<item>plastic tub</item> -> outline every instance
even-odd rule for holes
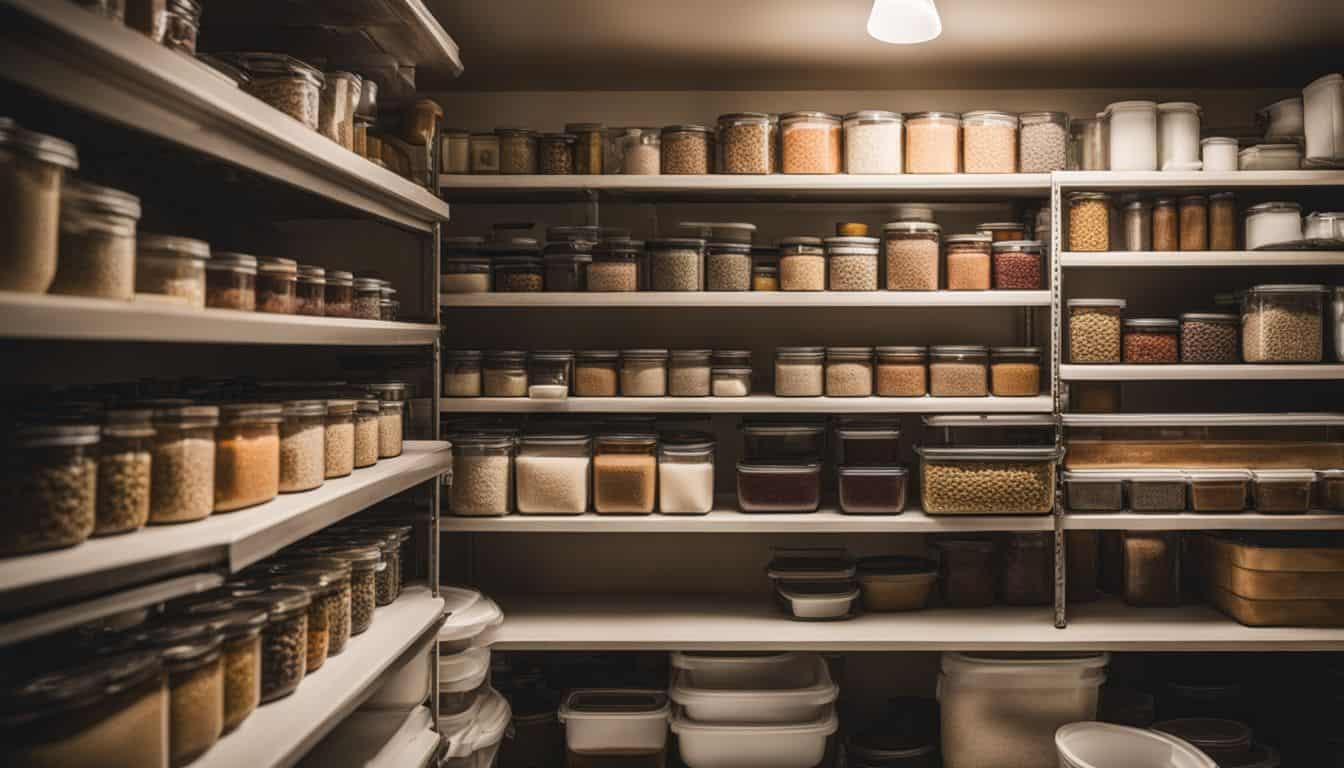
[[[992,263],[991,250],[992,242],[989,235],[973,234],[955,234],[944,237],[946,282],[945,286],[947,290],[988,290],[991,286]]]
[[[828,737],[838,729],[838,719],[832,707],[827,707],[823,715],[815,720],[799,723],[759,724],[715,724],[700,722],[690,718],[679,708],[672,714],[671,731],[679,736],[679,755],[689,768],[811,768],[821,763],[825,754]]]
[[[1130,474],[1128,479],[1130,509],[1135,512],[1185,512],[1188,480],[1184,473],[1173,471],[1149,471]]]
[[[1109,104],[1104,112],[1109,131],[1109,169],[1113,171],[1153,171],[1159,169],[1158,134],[1158,106],[1154,101],[1134,100]]]
[[[929,385],[929,394],[934,397],[984,397],[989,394],[988,357],[988,347],[973,345],[932,346],[928,351],[929,361],[928,371]]]
[[[593,509],[599,514],[651,514],[655,509],[657,469],[656,454],[657,437],[652,434],[602,434],[595,439],[592,481]]]
[[[1299,242],[1303,239],[1301,206],[1295,202],[1273,201],[1254,205],[1247,209],[1245,216],[1245,243],[1248,250],[1263,248],[1271,248]]]
[[[1265,127],[1264,140],[1271,141],[1293,139],[1302,139],[1305,130],[1304,113],[1304,99],[1299,96],[1281,99],[1256,112],[1257,122]]]
[[[1261,470],[1252,472],[1254,483],[1254,506],[1257,511],[1263,513],[1292,514],[1305,514],[1311,510],[1316,473],[1310,469],[1286,470]]]
[[[1202,170],[1210,172],[1227,172],[1239,170],[1239,146],[1236,138],[1226,137],[1210,137],[1201,140],[1201,154]]]
[[[576,515],[587,511],[589,504],[589,475],[591,463],[591,439],[585,434],[545,434],[522,436],[514,463],[517,511],[521,514]]]
[[[791,655],[790,661],[763,667],[758,676],[745,685],[722,685],[714,674],[703,675],[697,669],[679,669],[674,672],[668,696],[690,719],[706,723],[794,723],[813,719],[821,715],[839,696],[839,686],[832,681],[826,663],[820,656],[812,654]]]
[[[806,460],[774,460],[770,461],[746,461],[738,463],[737,480],[738,502],[740,510],[749,513],[808,513],[817,511],[820,500],[820,478],[821,466],[819,462]]]
[[[897,612],[919,610],[926,606],[937,579],[937,565],[931,561],[918,558],[894,556],[864,558],[858,562],[857,572],[865,610],[871,612]]]
[[[467,711],[478,698],[478,690],[485,684],[490,668],[491,652],[488,647],[471,648],[454,653],[441,653],[439,660],[439,674],[438,697],[440,713],[450,715],[457,715]]]
[[[822,112],[801,111],[785,113],[780,116],[780,171],[785,174],[839,174],[842,170],[842,120],[838,116]]]
[[[1063,726],[1056,732],[1055,739],[1060,768],[1217,768],[1217,764],[1208,756],[1186,741],[1158,731],[1097,722],[1079,722]]]
[[[775,153],[775,135],[770,115],[765,113],[746,112],[720,115],[717,122],[719,140],[717,172],[727,174],[768,174],[772,172],[772,159]]]
[[[759,681],[784,679],[791,682],[811,674],[812,670],[808,666],[798,663],[803,654],[788,652],[723,652],[673,651],[670,657],[670,664],[674,672],[683,671],[693,674],[696,684],[704,688],[719,689],[747,689],[763,687]]]
[[[912,174],[927,173],[959,173],[961,163],[961,115],[957,113],[941,112],[923,112],[908,115],[905,125],[905,171]]]
[[[1163,170],[1196,170],[1200,168],[1200,134],[1201,112],[1199,105],[1191,102],[1166,102],[1157,105],[1158,113],[1158,134],[1159,168]]]
[[[903,172],[903,116],[898,113],[880,110],[863,110],[845,115],[844,122],[845,172],[851,174],[898,174]]]
[[[908,484],[908,471],[903,466],[841,466],[837,468],[838,478],[838,496],[840,511],[845,514],[897,515],[903,512],[906,504]]]
[[[528,363],[528,398],[536,400],[560,400],[567,399],[570,389],[570,376],[574,366],[574,356],[569,350],[547,350],[530,353]]]
[[[835,620],[851,618],[854,604],[861,592],[854,581],[779,581],[775,585],[778,598],[787,613],[795,619],[804,620]]]
[[[1067,301],[1068,319],[1068,342],[1069,362],[1077,364],[1110,364],[1119,363],[1121,359],[1122,335],[1121,313],[1127,305],[1124,299],[1071,299]]]
[[[1063,479],[1066,495],[1068,510],[1078,512],[1117,512],[1124,509],[1124,475],[1106,471],[1064,471]]]
[[[1257,144],[1241,150],[1238,154],[1238,169],[1244,171],[1297,170],[1302,166],[1302,155],[1300,147],[1296,144]]]
[[[457,653],[482,643],[480,639],[484,632],[502,623],[503,613],[494,601],[483,596],[476,590],[454,587],[440,587],[440,593],[445,599],[448,616],[438,633],[440,654]]]
[[[490,768],[495,765],[499,749],[512,718],[511,708],[503,696],[492,689],[485,694],[475,718],[463,721],[454,727],[446,727],[445,720],[451,722],[450,718],[440,718],[440,729],[447,743],[443,759],[439,764],[439,768]]]
[[[659,512],[663,514],[708,514],[713,507],[714,495],[714,467],[715,443],[711,435],[695,435],[678,438],[666,438],[660,443],[658,453],[659,481]]]
[[[1344,75],[1333,73],[1321,77],[1306,86],[1303,91],[1306,156],[1311,161],[1335,161],[1344,160]]]
[[[1011,448],[938,448],[921,446],[916,448],[921,457],[921,481],[923,505],[927,514],[1022,514],[1043,515],[1052,512],[1054,504],[1055,466],[1060,454],[1055,447]]]
[[[900,430],[898,421],[886,422],[840,421],[835,430],[837,441],[836,464],[844,466],[857,467],[889,466],[898,463]]]
[[[558,712],[558,718],[565,727],[566,748],[570,753],[596,755],[616,753],[629,756],[661,753],[666,747],[668,718],[670,707],[667,695],[663,691],[636,689],[581,689],[570,692],[565,698]]]
[[[436,640],[432,635],[421,643],[412,656],[399,668],[393,671],[366,702],[361,705],[361,709],[393,709],[408,711],[424,703],[431,694],[432,662],[434,657],[431,647]],[[440,690],[444,685],[441,671],[440,680]],[[443,669],[442,659],[439,670]]]
[[[1246,510],[1252,476],[1250,472],[1237,470],[1194,470],[1189,472],[1191,510],[1195,512],[1241,512]]]
[[[768,565],[767,576],[774,581],[793,582],[852,581],[857,572],[856,563],[846,555],[842,548],[803,548],[778,550]]]

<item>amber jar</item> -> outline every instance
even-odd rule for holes
[[[1180,251],[1203,251],[1209,248],[1208,230],[1209,226],[1209,198],[1203,195],[1187,195],[1180,198],[1179,231]]]
[[[1168,197],[1159,197],[1153,201],[1152,216],[1152,251],[1175,251],[1179,249],[1179,228],[1177,208],[1175,199]]]
[[[1233,192],[1218,192],[1209,196],[1208,211],[1208,246],[1211,251],[1227,251],[1236,250],[1237,238],[1237,216],[1235,196]]]

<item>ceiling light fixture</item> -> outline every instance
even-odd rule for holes
[[[941,34],[942,24],[933,0],[875,0],[867,25],[867,30],[870,36],[885,43],[904,44],[922,43],[936,38]]]

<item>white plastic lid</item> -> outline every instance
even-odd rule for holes
[[[1189,743],[1169,734],[1144,729],[1099,722],[1079,722],[1062,726],[1056,731],[1055,742],[1062,766],[1073,766],[1077,768],[1114,768],[1118,766],[1144,766],[1148,768],[1217,768],[1217,764],[1209,757]]]
[[[473,690],[483,684],[489,671],[491,652],[488,647],[478,647],[451,654],[441,654],[439,660],[439,693],[458,693]]]
[[[503,613],[494,601],[484,597],[475,590],[451,587],[442,587],[439,592],[445,599],[448,616],[440,630],[438,638],[440,642],[453,642],[472,641],[489,628],[499,625],[503,619]]]
[[[1316,471],[1309,469],[1275,469],[1273,470],[1256,470],[1251,473],[1257,483],[1263,482],[1278,483],[1288,482],[1297,483],[1313,483],[1316,478]]]
[[[1063,673],[1080,675],[1103,670],[1110,660],[1110,654],[1106,652],[1090,653],[1086,652],[1038,653],[1014,652],[944,652],[941,658],[941,668],[943,673],[951,677],[959,677],[967,675],[1020,675],[1028,677]]]
[[[792,652],[721,652],[675,651],[671,653],[670,663],[673,668],[693,671],[729,668],[736,670],[764,670],[795,663],[800,654]]]
[[[670,704],[666,693],[660,690],[648,689],[580,689],[569,692],[558,710],[558,720],[563,723],[585,720],[665,720],[670,712]]]
[[[511,708],[503,696],[493,689],[489,689],[482,700],[476,717],[452,731],[444,731],[444,738],[448,745],[444,756],[448,758],[461,758],[466,757],[479,750],[491,747],[501,740],[512,719]],[[442,727],[446,718],[440,718],[440,726]]]
[[[828,705],[820,717],[815,720],[799,723],[764,723],[760,724],[716,723],[692,720],[686,716],[682,708],[677,707],[670,722],[670,729],[674,734],[697,733],[734,734],[749,737],[828,735],[835,733],[838,728],[838,720],[833,705]]]

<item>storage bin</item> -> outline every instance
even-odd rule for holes
[[[1021,173],[1046,173],[1065,170],[1068,164],[1069,114],[1064,112],[1024,112],[1019,115],[1019,164]]]
[[[449,509],[451,514],[465,516],[502,516],[512,512],[512,485],[514,441],[510,436],[459,434],[451,437],[453,470],[449,496]]]
[[[993,347],[990,351],[990,393],[997,397],[1012,397],[1035,396],[1041,393],[1041,349],[1037,347]]]
[[[484,694],[488,695],[484,689],[490,669],[491,651],[489,647],[475,647],[451,653],[440,653],[438,664],[439,672],[438,696],[439,710],[442,715],[458,715],[467,711]]]
[[[823,360],[825,355],[823,347],[779,347],[776,351],[774,371],[775,384],[774,391],[775,395],[781,397],[813,397],[822,395],[824,388]]]
[[[661,173],[665,175],[684,175],[707,174],[711,172],[712,155],[710,148],[710,129],[697,124],[668,125],[661,130]]]
[[[679,707],[673,713],[670,728],[677,735],[680,756],[689,768],[810,768],[821,763],[825,754],[828,737],[838,729],[838,719],[832,707],[827,707],[824,714],[814,721],[798,723],[747,724],[737,723],[707,723],[689,718]]]
[[[1063,480],[1065,487],[1068,509],[1074,512],[1117,512],[1124,509],[1124,490],[1125,480],[1122,474],[1106,471],[1073,470],[1064,472]]]
[[[257,257],[248,254],[229,252],[217,252],[205,263],[206,273],[206,290],[205,305],[211,308],[256,311],[256,285],[258,269]]]
[[[1123,578],[1123,596],[1126,603],[1136,606],[1167,606],[1180,604],[1181,595],[1181,534],[1176,532],[1152,532],[1124,531],[1123,536],[1124,561]]]
[[[1300,470],[1258,470],[1252,473],[1254,484],[1254,506],[1257,511],[1263,513],[1288,514],[1305,514],[1311,510],[1316,473],[1308,469]]]
[[[205,263],[210,257],[210,246],[205,242],[188,238],[156,234],[141,233],[137,237],[136,251],[135,290],[136,294],[149,294],[168,298],[191,308],[203,308],[205,304]],[[13,290],[22,290],[21,285]]]
[[[1110,249],[1109,239],[1110,223],[1110,195],[1099,192],[1074,192],[1069,195],[1068,228],[1068,250],[1073,251],[1103,252]]]
[[[1327,294],[1323,285],[1261,284],[1253,287],[1243,295],[1241,303],[1242,333],[1242,349],[1245,360],[1250,363],[1285,362],[1314,363],[1322,360],[1323,297]]]
[[[989,236],[976,234],[949,235],[944,238],[946,269],[946,290],[988,290],[991,286],[991,240]]]
[[[714,470],[715,442],[710,434],[686,434],[663,437],[658,449],[658,462],[659,512],[663,514],[707,514],[712,510],[714,501]]]
[[[1203,171],[1216,172],[1227,172],[1239,170],[1239,146],[1236,139],[1228,137],[1211,137],[1203,139],[1200,143],[1202,167]]]
[[[890,515],[901,514],[905,508],[908,485],[908,471],[902,466],[841,466],[837,468],[838,478],[838,495],[840,511],[845,514],[867,514]]]
[[[830,397],[866,397],[872,395],[873,385],[873,349],[869,347],[827,347],[825,355],[825,394]]]
[[[929,394],[935,397],[983,397],[988,395],[988,347],[973,345],[951,345],[947,346],[934,346],[929,349]]]
[[[1202,167],[1200,156],[1200,127],[1202,110],[1197,104],[1189,102],[1165,102],[1157,105],[1158,115],[1158,134],[1159,168],[1163,170],[1197,170]]]
[[[1054,574],[1054,536],[1050,533],[1016,533],[1008,535],[1004,543],[999,580],[999,598],[1004,604],[1017,606],[1048,605],[1053,601],[1055,585]]]
[[[657,476],[656,450],[657,440],[656,435],[635,433],[601,434],[595,440],[592,481],[593,485],[594,510],[599,514],[651,514],[655,507]]]
[[[1144,472],[1130,472],[1128,480],[1130,509],[1135,512],[1176,513],[1185,511],[1188,479],[1183,473],[1172,471],[1148,471]]]
[[[1257,144],[1241,150],[1238,155],[1238,169],[1244,171],[1297,170],[1302,166],[1302,156],[1300,147],[1296,144]]]
[[[570,388],[570,374],[574,364],[574,354],[567,350],[543,350],[530,353],[528,360],[528,395],[530,399],[550,400],[567,399]]]
[[[902,346],[876,347],[876,395],[883,397],[921,397],[927,395],[927,349],[923,347]]]
[[[1297,203],[1280,201],[1257,204],[1247,209],[1245,216],[1245,242],[1247,250],[1253,250],[1297,243],[1303,240],[1301,208]]]
[[[1217,764],[1208,756],[1187,742],[1158,731],[1099,722],[1079,722],[1065,725],[1056,732],[1055,739],[1061,768],[1217,768]]]
[[[98,473],[97,454],[101,431],[97,425],[44,425],[19,428],[9,436],[11,458],[5,466],[3,488],[12,513],[8,515],[0,555],[9,556],[73,546],[84,541],[95,530]]]
[[[937,567],[934,562],[920,558],[887,556],[863,558],[858,562],[857,571],[865,612],[899,612],[919,610],[926,606],[937,579]]]
[[[822,424],[806,423],[746,423],[741,428],[743,443],[742,458],[749,460],[760,460],[813,458],[818,459],[825,454],[825,428]]]
[[[786,174],[837,174],[842,172],[842,121],[840,117],[824,112],[800,111],[785,113],[780,116],[780,171]]]
[[[956,173],[960,171],[962,153],[961,142],[962,138],[961,115],[957,113],[941,112],[921,112],[907,116],[905,127],[905,164],[907,173]]]
[[[778,241],[779,257],[779,271],[780,291],[821,291],[826,289],[826,262],[822,239],[813,237],[790,237]]]
[[[615,753],[628,756],[661,754],[665,751],[670,707],[667,695],[663,691],[632,689],[581,689],[569,692],[561,705],[558,716],[565,729],[566,750],[575,755],[598,755]]]
[[[1176,320],[1160,318],[1128,318],[1123,321],[1123,362],[1127,364],[1174,364],[1179,362],[1179,347],[1180,323]]]
[[[1240,623],[1249,626],[1344,627],[1344,552],[1338,536],[1308,536],[1292,533],[1276,533],[1205,535],[1194,538],[1192,548],[1205,597],[1219,609]],[[1210,707],[1191,711],[1197,714],[1210,714]],[[1227,707],[1228,714],[1239,714],[1240,708]]]
[[[1344,160],[1344,75],[1333,73],[1318,78],[1303,88],[1305,142],[1307,160],[1325,162]]]
[[[1305,136],[1304,107],[1304,100],[1301,96],[1282,99],[1273,103],[1256,113],[1257,123],[1264,128],[1264,139],[1269,142],[1280,140],[1296,139],[1300,140]]]
[[[782,660],[760,665],[754,678],[738,683],[724,683],[713,670],[704,672],[694,664],[687,668],[674,668],[668,697],[689,719],[702,723],[783,724],[812,720],[828,709],[838,698],[839,686],[833,682],[824,659],[817,654],[785,654]]]
[[[961,117],[962,135],[962,171],[966,173],[1013,173],[1017,171],[1018,127],[1018,118],[1016,114],[994,111],[982,110],[963,113]]]
[[[903,116],[898,113],[880,110],[863,110],[844,115],[845,172],[851,174],[898,174],[903,172]]]
[[[482,353],[481,372],[481,395],[488,397],[526,397],[528,393],[528,356],[526,352],[515,350],[489,350]]]
[[[317,69],[297,59],[283,54],[266,52],[244,52],[219,55],[226,61],[242,68],[251,78],[240,85],[242,89],[281,112],[297,120],[313,131],[318,130],[321,101],[321,94],[325,81],[323,74]]]
[[[1049,514],[1054,507],[1055,463],[1060,456],[1054,447],[1022,448],[938,448],[919,446],[915,451],[921,455],[921,484],[924,509],[927,514]]]
[[[745,460],[737,465],[737,487],[739,508],[745,513],[808,513],[817,511],[820,500],[820,476],[821,466],[818,461],[777,459],[773,460]]]
[[[878,255],[880,240],[876,238],[864,237],[831,237],[824,240],[826,254],[829,264],[829,290],[838,291],[875,291],[879,288],[878,275]]]
[[[1006,290],[1041,290],[1044,286],[1044,247],[1040,241],[1012,240],[1005,240],[991,244],[992,260],[992,288]]]
[[[537,434],[522,436],[515,461],[516,503],[518,513],[525,514],[575,515],[587,512],[589,495],[589,471],[591,463],[591,438],[582,434]]]
[[[940,553],[939,580],[943,602],[949,607],[960,608],[979,608],[993,605],[996,599],[995,554],[996,547],[992,540],[970,538],[966,539],[940,539],[936,545]]]
[[[770,116],[765,113],[746,112],[721,115],[717,119],[718,137],[718,172],[726,174],[768,174],[772,172],[772,159],[774,152],[775,132]]]
[[[499,749],[511,721],[512,713],[508,700],[491,688],[484,696],[474,719],[466,721],[465,726],[449,727],[444,725],[444,721],[452,719],[440,717],[440,727],[448,746],[438,768],[491,768],[495,765]]]
[[[1241,512],[1247,509],[1250,496],[1251,473],[1238,470],[1192,470],[1188,473],[1191,510],[1195,512]]]
[[[1158,106],[1154,101],[1135,100],[1112,103],[1107,106],[1104,113],[1108,125],[1109,139],[1109,171],[1153,171],[1159,169],[1158,136]]]
[[[1071,299],[1066,302],[1069,318],[1069,362],[1074,363],[1119,363],[1121,359],[1122,334],[1121,329],[1121,313],[1127,305],[1124,299]]]
[[[886,289],[896,291],[933,291],[939,288],[939,260],[941,228],[932,222],[914,221],[897,221],[884,225],[883,246],[885,261]]]

